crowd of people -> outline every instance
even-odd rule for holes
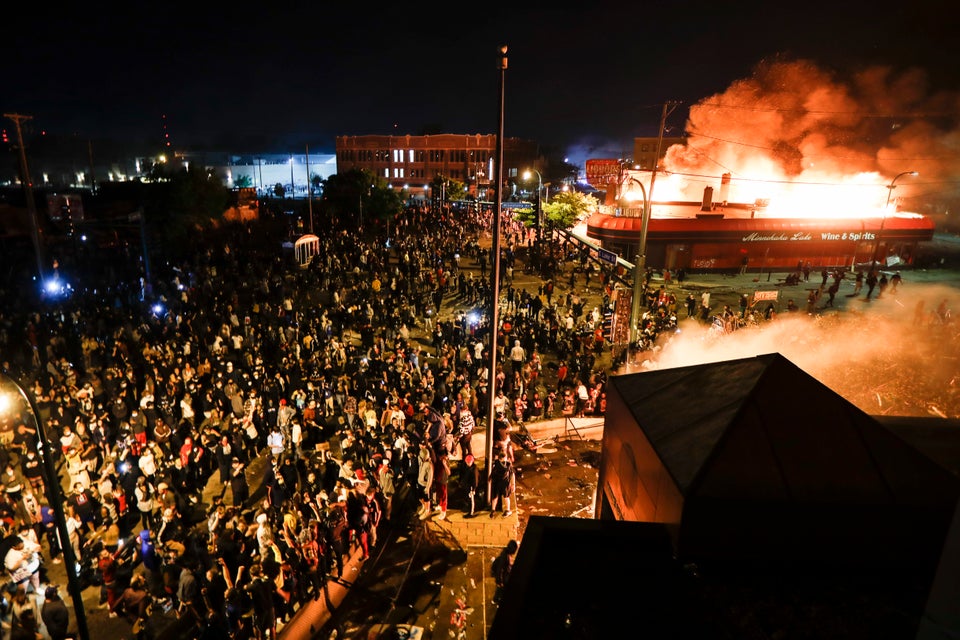
[[[489,253],[477,239],[490,237],[490,213],[438,211],[413,205],[391,222],[391,239],[340,228],[321,238],[320,251],[304,269],[282,253],[265,220],[229,225],[199,238],[196,252],[165,265],[152,282],[77,287],[70,300],[14,303],[0,311],[0,349],[3,373],[20,382],[34,398],[66,490],[67,541],[59,538],[46,490],[37,429],[28,408],[0,418],[1,517],[9,588],[43,604],[42,620],[51,638],[62,625],[62,612],[47,620],[46,605],[59,600],[54,586],[41,590],[49,564],[60,562],[66,544],[78,560],[85,585],[99,587],[101,604],[111,615],[127,618],[139,637],[156,637],[158,610],[172,615],[196,637],[275,639],[278,624],[344,574],[344,557],[356,551],[366,558],[394,514],[394,498],[409,494],[421,500],[420,518],[446,517],[451,476],[459,478],[465,511],[511,512],[511,424],[562,415],[602,414],[605,406],[605,372],[597,364],[604,347],[600,326],[605,308],[588,309],[574,286],[561,296],[550,277],[530,292],[512,283],[513,266],[529,236],[519,223],[504,221],[497,369],[490,372]],[[496,413],[492,492],[485,495],[470,442],[492,400]],[[9,615],[13,629],[37,627],[20,614]],[[546,376],[546,353],[557,374]]]

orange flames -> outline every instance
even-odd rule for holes
[[[911,70],[895,76],[889,68],[875,68],[859,73],[850,84],[841,83],[831,74],[806,61],[759,63],[752,77],[736,81],[724,92],[704,99],[690,108],[687,129],[688,144],[670,146],[655,181],[652,201],[701,201],[706,186],[714,187],[713,202],[750,203],[761,201],[770,203],[757,213],[766,217],[878,217],[889,215],[923,190],[923,184],[936,184],[960,173],[957,155],[949,150],[957,141],[957,133],[933,126],[934,114],[947,114],[937,122],[955,121],[960,114],[960,100],[955,96],[926,97],[923,71]],[[917,171],[921,177],[904,176],[889,190],[892,179],[904,171]],[[730,185],[721,187],[721,175],[730,173]],[[648,174],[640,180],[649,186]]]

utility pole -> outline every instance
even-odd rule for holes
[[[657,147],[650,182],[649,188],[644,191],[644,204],[638,253],[635,260],[633,283],[633,294],[631,316],[631,342],[637,340],[639,336],[639,329],[637,325],[639,321],[641,297],[645,290],[644,282],[646,274],[646,248],[648,229],[651,213],[653,193],[653,188],[659,162],[666,119],[680,102],[674,101],[664,103],[660,122]],[[643,186],[637,181],[637,185]],[[619,188],[623,188],[621,183]]]
[[[32,119],[32,116],[16,114],[3,114],[15,123],[20,154],[21,170],[21,178],[25,188],[27,208],[31,226],[32,240],[34,245],[37,263],[37,270],[41,286],[45,279],[44,264],[40,230],[34,198],[31,180],[28,167],[22,132],[21,123]]]
[[[681,103],[677,101],[669,101],[664,104],[659,129],[657,148],[649,186],[646,190],[642,222],[638,261],[635,268],[639,268],[641,277],[645,276],[646,264],[646,239],[653,199],[653,189],[659,163],[666,120],[669,114]]]
[[[496,142],[496,191],[492,225],[491,276],[490,351],[488,377],[488,396],[485,463],[487,479],[487,497],[491,496],[492,478],[491,473],[494,459],[495,419],[496,377],[499,319],[500,231],[503,180],[504,176],[503,157],[505,72],[508,68],[507,45],[499,48],[498,68],[499,72],[498,130]]]
[[[664,103],[659,128],[658,139],[655,158],[649,186],[647,193],[649,199],[648,206],[652,206],[653,189],[661,154],[666,119],[681,102],[677,101],[669,101]],[[645,211],[645,215],[649,220],[649,214]]]

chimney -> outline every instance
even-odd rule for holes
[[[721,203],[721,206],[726,206],[728,202],[730,182],[731,180],[731,173],[727,172],[727,173],[722,174],[720,191],[719,195],[719,199]]]
[[[707,185],[704,189],[701,211],[708,212],[712,210],[713,187]]]

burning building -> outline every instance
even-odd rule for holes
[[[895,211],[888,215],[784,217],[768,215],[769,202],[761,198],[750,204],[712,201],[713,189],[707,186],[701,202],[654,202],[648,226],[646,241],[647,265],[675,270],[724,270],[748,264],[751,268],[786,270],[805,264],[821,267],[854,268],[858,265],[877,263],[891,266],[911,263],[919,242],[932,240],[934,231],[933,221],[919,214]],[[642,207],[623,207],[612,213],[599,212],[587,220],[587,235],[601,242],[605,248],[629,259],[638,252],[643,222]]]
[[[867,69],[846,83],[809,62],[764,61],[749,78],[736,81],[724,92],[705,99],[690,107],[684,143],[669,146],[660,165],[648,172],[601,166],[608,201],[587,223],[587,235],[629,261],[639,251],[646,213],[646,264],[658,268],[706,270],[736,268],[748,262],[751,268],[792,269],[802,262],[817,267],[850,267],[867,264],[911,264],[918,244],[933,238],[934,222],[927,216],[907,211],[931,200],[939,186],[952,184],[958,161],[950,149],[957,118],[954,97],[925,95],[922,71],[911,70],[895,76],[890,69]]]

